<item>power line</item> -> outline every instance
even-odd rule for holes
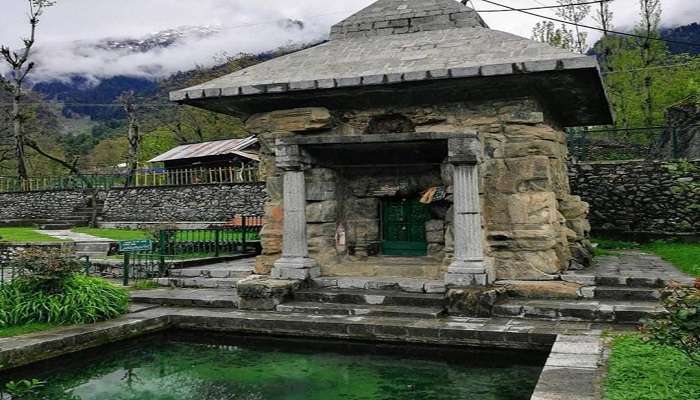
[[[547,9],[562,8],[574,6],[578,6],[595,4],[599,4],[602,2],[606,3],[614,0],[599,0],[595,1],[592,1],[562,5],[544,5],[537,7],[532,7],[516,9],[519,11],[540,10]],[[480,13],[503,12],[512,12],[516,10],[506,9],[487,9],[485,10],[474,10]],[[543,3],[537,2],[539,4]]]
[[[535,13],[530,12],[523,9],[518,9],[488,0],[480,0],[487,3],[506,8],[510,11],[515,11],[519,12],[540,18],[553,21],[588,29],[599,31],[605,31],[604,29],[597,27],[575,23],[561,19],[550,17]],[[610,30],[607,30],[608,33],[637,38],[648,40],[660,41],[670,43],[695,47],[700,47],[700,43],[694,43],[672,40],[653,37],[649,37],[628,33]]]

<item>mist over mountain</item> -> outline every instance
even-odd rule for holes
[[[700,23],[693,23],[693,24],[672,28],[662,29],[661,34],[662,38],[675,41],[700,44]],[[668,43],[669,50],[674,54],[686,53],[695,55],[700,54],[700,46],[691,46],[673,43]]]

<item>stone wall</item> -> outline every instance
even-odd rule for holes
[[[244,184],[212,185],[153,187],[136,188],[120,190],[110,190],[106,199],[104,209],[104,220],[108,222],[159,222],[196,221],[219,222],[230,220],[234,215],[263,215],[263,205],[267,198],[265,191],[265,185],[261,183],[246,183]]]
[[[23,193],[0,193],[0,221],[36,220],[59,219],[63,217],[68,217],[73,212],[74,208],[87,205],[90,199],[90,194],[82,191],[61,190],[63,191],[46,191]]]
[[[150,187],[126,189],[114,189],[100,195],[105,201],[103,219],[106,225],[112,226],[114,222],[142,222],[153,223],[190,222],[221,222],[229,220],[235,215],[263,215],[263,206],[267,198],[264,183],[248,183],[244,184]],[[83,207],[90,203],[90,193],[81,191],[43,191],[26,193],[0,193],[0,224],[4,223],[14,225],[20,221],[55,220],[70,217],[75,207]]]
[[[591,205],[590,222],[596,230],[679,234],[700,232],[700,159],[692,162],[628,161],[579,163],[570,167],[572,192],[580,196]]]
[[[493,279],[550,279],[561,271],[591,261],[586,239],[589,229],[586,204],[570,193],[566,162],[567,148],[564,133],[555,127],[536,100],[524,98],[515,100],[444,104],[420,107],[405,107],[352,110],[303,109],[283,110],[252,116],[247,122],[248,131],[259,135],[262,145],[262,176],[266,177],[271,200],[266,205],[267,222],[262,232],[263,256],[258,259],[258,273],[268,272],[276,259],[280,257],[283,219],[281,173],[275,165],[275,139],[291,135],[356,135],[375,134],[377,121],[382,121],[388,134],[394,128],[404,130],[410,127],[417,136],[431,132],[478,132],[483,148],[483,161],[480,166],[485,252]],[[437,184],[446,186],[449,197],[433,211],[433,219],[426,226],[432,256],[441,259],[446,266],[450,263],[454,249],[452,221],[452,177],[450,165],[446,162],[434,172],[419,175],[406,170],[384,176],[376,171],[366,170],[363,176],[349,176],[332,169],[313,166],[307,171],[307,229],[310,255],[322,264],[342,261],[353,256],[351,250],[358,247],[360,235],[370,239],[377,236],[377,196],[369,187],[401,187],[402,182],[412,182],[415,190],[407,190],[411,194]],[[348,225],[345,247],[338,245],[336,236],[338,224],[347,224],[349,212],[363,232],[359,235]]]

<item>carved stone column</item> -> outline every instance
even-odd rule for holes
[[[279,146],[277,156],[277,166],[283,170],[283,206],[284,210],[283,233],[283,253],[281,258],[275,262],[271,277],[278,279],[306,279],[320,276],[320,269],[314,260],[309,257],[308,248],[306,218],[306,196],[304,172],[304,164],[300,150],[298,146]]]
[[[480,146],[477,138],[471,139],[460,139],[450,140],[449,147],[450,154],[449,161],[454,165],[454,175],[453,179],[454,191],[454,260],[449,267],[445,278],[446,284],[454,286],[485,286],[489,284],[487,271],[484,260],[482,221],[479,191],[479,162]]]

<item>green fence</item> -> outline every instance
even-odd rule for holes
[[[124,177],[119,175],[83,175],[82,179],[76,176],[55,176],[31,177],[23,183],[20,179],[16,177],[0,176],[0,193],[26,192],[39,191],[64,190],[101,189],[109,189],[115,187],[123,187],[126,181]]]
[[[203,229],[176,229],[160,230],[159,239],[152,250],[125,254],[123,278],[125,286],[132,279],[148,279],[167,276],[169,272],[176,264],[195,260],[257,253],[260,247],[259,236],[262,225],[246,225],[247,218],[243,217],[240,226],[222,227],[215,227]],[[256,221],[260,218],[250,218]]]

